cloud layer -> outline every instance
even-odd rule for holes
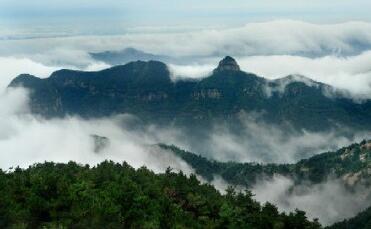
[[[140,32],[129,32],[124,35],[106,36],[86,36],[22,39],[22,35],[18,39],[2,36],[0,52],[4,55],[20,53],[34,54],[57,50],[75,50],[92,51],[115,50],[132,47],[157,54],[162,54],[176,56],[221,56],[228,55],[239,56],[272,55],[290,55],[313,56],[340,55],[345,56],[358,54],[371,48],[371,24],[364,22],[350,22],[335,24],[313,24],[299,21],[280,20],[258,23],[249,23],[240,27],[208,29],[209,28],[173,32],[166,27]]]

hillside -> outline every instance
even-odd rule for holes
[[[268,80],[251,73],[242,72],[235,60],[229,56],[220,61],[219,66],[207,77],[200,80],[192,81],[182,80],[173,82],[170,77],[170,72],[164,63],[156,61],[137,61],[96,72],[87,72],[68,70],[60,70],[53,73],[49,78],[41,79],[30,75],[24,74],[17,77],[10,83],[10,87],[24,86],[32,91],[30,100],[32,112],[48,117],[61,117],[67,115],[78,115],[86,118],[107,116],[124,113],[134,114],[145,122],[182,127],[189,127],[191,122],[193,131],[198,127],[199,131],[215,123],[225,123],[238,130],[241,120],[241,114],[259,114],[258,119],[267,123],[291,127],[299,131],[303,129],[314,131],[320,131],[333,129],[339,126],[343,128],[371,130],[371,101],[367,100],[362,103],[356,103],[351,99],[341,96],[340,92],[330,86],[316,82],[302,76],[290,76],[276,80]]]
[[[344,184],[351,187],[357,184],[362,184],[367,186],[371,185],[371,141],[362,141],[361,143],[348,146],[333,152],[329,152],[316,155],[308,159],[304,159],[294,164],[267,164],[249,163],[227,162],[225,163],[207,159],[201,156],[180,149],[175,146],[169,146],[161,144],[159,146],[163,149],[169,150],[181,158],[195,169],[196,173],[208,180],[212,180],[215,175],[221,176],[225,180],[231,184],[236,185],[241,185],[246,187],[250,187],[263,177],[271,178],[275,174],[277,174],[292,178],[297,183],[320,183],[326,181],[329,177],[343,180]]]
[[[222,195],[210,185],[200,183],[193,174],[189,178],[181,173],[175,173],[168,169],[164,174],[155,174],[146,168],[134,169],[125,163],[121,164],[110,162],[104,162],[94,167],[84,166],[71,162],[67,164],[46,163],[33,165],[27,169],[16,168],[6,172],[0,170],[0,228],[7,228],[275,228],[310,229],[321,228],[316,221],[312,222],[307,219],[304,212],[298,210],[290,214],[279,213],[276,207],[268,203],[263,206],[253,200],[250,192],[240,193],[228,188],[227,194]]]
[[[371,228],[371,207],[358,214],[354,217],[350,219],[339,222],[332,225],[333,226],[326,227],[326,229],[367,229]]]

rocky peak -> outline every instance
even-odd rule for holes
[[[227,71],[240,71],[240,68],[235,59],[229,56],[224,57],[219,63],[218,67],[214,70],[214,72]]]

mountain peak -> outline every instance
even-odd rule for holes
[[[226,56],[220,61],[218,66],[214,71],[214,72],[227,71],[240,71],[240,68],[235,59],[229,56]]]

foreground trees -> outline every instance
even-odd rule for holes
[[[0,228],[167,228],[309,228],[321,228],[317,221],[312,222],[307,219],[304,212],[298,210],[290,214],[279,213],[276,207],[269,203],[262,205],[255,201],[249,191],[242,193],[229,188],[226,194],[222,195],[210,185],[200,183],[194,175],[188,177],[181,172],[177,174],[169,169],[163,174],[156,174],[145,168],[135,170],[126,163],[120,164],[106,161],[95,167],[82,166],[72,162],[65,164],[46,163],[34,165],[25,170],[17,168],[10,172],[0,171]]]

